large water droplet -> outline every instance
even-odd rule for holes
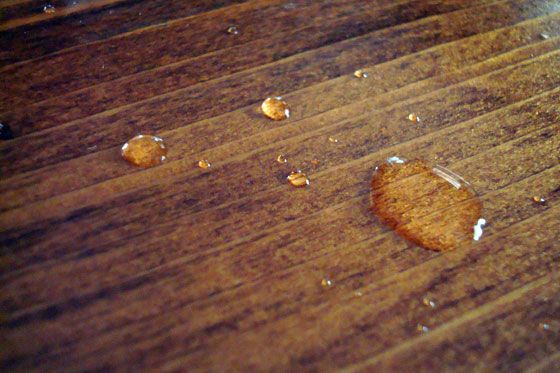
[[[433,167],[421,160],[406,161],[397,157],[390,157],[387,162],[377,168],[372,180],[372,211],[399,234],[425,248],[440,251],[454,249],[472,242],[473,238],[479,239],[482,232],[482,226],[486,221],[480,217],[482,205],[475,192],[464,179],[440,166]]]
[[[262,111],[265,115],[271,119],[276,120],[282,120],[290,117],[290,113],[289,107],[286,102],[282,100],[282,97],[272,97],[266,99],[261,106]]]
[[[299,170],[297,171],[293,171],[287,178],[288,182],[292,185],[296,187],[306,187],[310,183],[309,179],[306,174]]]
[[[123,158],[132,164],[136,166],[147,168],[160,164],[165,160],[168,150],[161,138],[149,135],[138,135],[127,142],[122,146],[121,151]]]

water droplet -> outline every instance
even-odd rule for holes
[[[0,123],[0,139],[5,140],[9,140],[14,138],[14,136],[10,126],[6,124]]]
[[[236,26],[232,25],[227,28],[227,33],[231,35],[237,35],[239,34],[239,30]]]
[[[436,306],[436,302],[427,297],[424,297],[422,301],[423,304],[428,307],[435,308]]]
[[[419,324],[417,324],[417,328],[416,326],[417,331],[421,333],[425,333],[429,332],[429,327],[425,325]]]
[[[405,238],[425,248],[440,251],[454,249],[472,242],[473,236],[479,239],[485,220],[480,218],[482,205],[475,192],[463,178],[440,166],[431,167],[427,162],[419,160],[404,161],[400,158],[391,157],[387,162],[377,168],[372,180],[372,210],[378,217]]]
[[[546,323],[541,323],[540,322],[539,327],[542,329],[547,331],[551,329],[551,328],[550,324]]]
[[[286,159],[285,155],[281,154],[279,155],[278,155],[277,159],[276,159],[278,163],[284,164],[288,162],[287,157]]]
[[[47,14],[54,14],[56,11],[56,9],[54,5],[50,4],[45,4],[43,8],[43,12]]]
[[[329,287],[333,286],[333,281],[327,278],[323,278],[321,281],[321,285],[324,287]]]
[[[199,160],[198,163],[198,167],[202,169],[207,169],[211,167],[211,165],[208,160]]]
[[[328,138],[329,142],[333,143],[337,143],[340,141],[336,138],[331,136]]]
[[[408,118],[411,122],[415,122],[416,123],[420,122],[420,118],[414,113],[410,113],[408,116]]]
[[[124,159],[136,166],[147,168],[160,164],[165,160],[168,150],[161,138],[149,135],[138,135],[124,144],[121,149],[121,153]]]
[[[292,172],[287,178],[288,182],[292,185],[296,187],[304,187],[308,186],[310,182],[309,179],[306,174],[299,170]]]
[[[358,78],[366,78],[370,75],[368,73],[363,71],[364,70],[359,69],[354,72],[354,76]]]
[[[546,199],[542,197],[537,196],[533,196],[532,199],[535,203],[541,204],[545,204],[546,203]]]
[[[289,107],[286,102],[282,100],[282,97],[269,97],[262,103],[261,107],[262,111],[265,115],[271,119],[276,120],[283,120],[290,117],[290,112]]]
[[[549,35],[545,33],[541,33],[540,35],[541,39],[546,40],[550,38],[550,35]]]

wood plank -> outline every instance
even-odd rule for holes
[[[339,113],[331,121],[341,120],[346,115],[362,113],[374,107],[380,107],[416,95],[415,86],[425,92],[494,69],[528,58],[533,55],[557,48],[559,39],[552,39],[496,57],[498,53],[512,49],[528,41],[523,35],[534,34],[560,20],[560,15],[552,18],[546,18],[535,23],[530,21],[517,26],[461,40],[416,53],[384,64],[369,67],[370,80],[358,84],[352,76],[341,77],[290,94],[285,97],[292,104],[293,120],[297,122],[342,106],[354,105]],[[157,170],[157,178],[190,170],[197,157],[212,157],[215,161],[217,154],[210,149],[241,138],[247,139],[230,151],[228,157],[238,154],[238,149],[258,148],[262,142],[260,138],[266,142],[281,140],[294,133],[292,124],[276,129],[265,124],[257,126],[246,126],[247,121],[255,117],[253,105],[237,111],[160,134],[171,147],[170,163]],[[7,197],[0,202],[0,211],[69,191],[137,171],[129,167],[123,167],[118,158],[118,147],[95,153],[96,146],[89,155],[0,181],[0,192]],[[441,74],[446,75],[418,85],[412,85],[396,94],[389,94],[390,91]],[[495,57],[484,63],[459,73],[460,69],[471,63],[475,63],[489,57]],[[103,162],[103,169],[92,169],[88,166],[93,162]],[[450,52],[460,49],[466,51],[474,50],[477,45],[476,53],[459,54]],[[38,190],[34,186],[41,179],[44,187]],[[388,81],[383,77],[392,75],[400,78]],[[304,128],[313,128],[313,122],[307,121]],[[143,175],[140,182],[145,186],[147,180]],[[365,99],[374,95],[378,96],[375,100]],[[228,123],[227,131],[223,129],[224,121]],[[129,180],[127,188],[135,185]],[[188,144],[182,144],[185,138],[189,139]],[[403,71],[403,65],[410,68]],[[435,64],[439,69],[432,69]]]
[[[275,64],[255,71],[211,81],[203,86],[194,86],[136,104],[123,107],[116,112],[110,111],[100,115],[69,123],[62,128],[43,132],[11,141],[0,148],[0,152],[5,160],[1,170],[7,177],[17,171],[28,171],[87,153],[90,146],[97,146],[98,151],[120,144],[139,132],[159,133],[163,128],[168,130],[186,125],[194,121],[218,115],[257,102],[270,95],[273,85],[276,92],[296,89],[353,71],[358,66],[362,66],[367,62],[380,62],[433,45],[435,33],[439,35],[436,44],[472,34],[471,25],[475,23],[479,32],[510,24],[528,17],[527,13],[508,3],[499,3],[496,7],[508,14],[508,18],[483,15],[473,19],[465,16],[473,13],[455,12],[444,18],[437,17],[382,32],[387,34],[379,41],[380,34],[374,33],[368,36],[331,45],[326,51],[312,52],[299,58],[287,59],[279,66]],[[273,72],[284,74],[284,79],[272,81],[268,79]],[[97,128],[95,132],[88,131],[84,133],[83,128],[89,126]],[[214,96],[213,105],[208,105],[208,97]],[[328,62],[330,58],[336,58],[336,66]],[[156,109],[162,104],[167,109],[163,112]],[[242,97],[238,95],[238,91],[248,92]],[[491,5],[488,10],[493,12],[497,10]],[[372,46],[376,46],[375,52],[371,52]],[[32,158],[23,154],[34,154]],[[405,34],[400,38],[393,37]],[[424,37],[422,29],[427,33]]]
[[[0,371],[185,371],[556,371],[560,352],[560,253],[558,223],[560,219],[560,5],[543,0],[451,1],[434,0],[316,1],[247,0],[201,1],[92,0],[64,15],[62,4],[50,20],[35,19],[37,0],[0,0],[0,12],[22,25],[0,33],[0,121],[11,126],[17,138],[0,143]],[[467,178],[478,193],[487,223],[481,240],[444,254],[425,250],[407,241],[379,221],[370,210],[370,183],[375,167],[393,155],[438,163]],[[139,170],[121,160],[119,146],[138,131],[161,135],[169,148],[169,160],[156,167]],[[282,95],[291,106],[291,118],[280,123],[265,119],[257,107],[269,95]],[[286,175],[300,167],[310,176],[311,185],[298,189],[287,184]],[[468,200],[424,217],[433,220],[468,204]],[[205,170],[195,167],[199,159],[208,159],[213,166]],[[236,23],[241,33],[229,36],[224,28]],[[352,75],[358,67],[369,74],[364,80]],[[286,164],[275,161],[280,153],[289,159]],[[410,112],[420,116],[418,123],[408,119]]]
[[[55,1],[46,3],[43,1],[32,1],[28,3],[19,4],[3,10],[3,16],[0,25],[0,32],[10,30],[14,28],[30,25],[71,15],[81,12],[94,10],[107,7],[125,0],[96,0],[80,4],[76,1],[69,4],[60,4]],[[44,12],[45,5],[51,5],[54,10],[52,13]]]
[[[135,0],[120,0],[114,6],[102,8],[92,12],[82,12],[88,8],[80,9],[80,13],[61,18],[56,14],[57,19],[47,22],[20,27],[9,31],[0,33],[0,39],[5,47],[0,53],[0,67],[38,58],[86,43],[97,42],[149,26],[164,23],[191,16],[229,5],[243,2],[246,0],[195,0],[176,2],[153,0],[148,2]],[[6,14],[6,19],[28,13],[34,13],[46,3],[34,1],[19,5],[12,10],[13,15]]]
[[[543,329],[542,325],[550,323],[555,327],[553,316],[560,314],[560,288],[557,276],[548,275],[511,292],[495,301],[491,302],[431,331],[431,334],[415,338],[393,350],[388,351],[344,371],[378,370],[405,371],[440,371],[446,369],[460,369],[471,365],[475,370],[486,371],[525,370],[535,363],[535,359],[545,359],[550,355],[558,354],[558,349],[553,347],[560,345],[560,336],[553,330]],[[433,357],[427,361],[424,354],[429,354]],[[475,351],[466,355],[465,351]],[[483,355],[487,360],[482,360]]]
[[[370,153],[376,148],[410,140],[420,135],[458,123],[556,87],[558,76],[553,73],[559,60],[556,52],[475,79],[398,105],[375,115],[367,113],[347,121],[335,123],[334,128],[326,127],[297,136],[297,143],[292,139],[276,143],[267,149],[249,153],[217,165],[211,172],[194,171],[172,178],[167,178],[148,188],[126,191],[117,196],[111,193],[114,183],[95,185],[96,191],[82,190],[82,197],[70,194],[65,203],[63,199],[50,200],[35,205],[33,209],[8,211],[0,216],[1,224],[4,228],[3,243],[11,250],[17,251],[24,247],[30,247],[22,255],[37,261],[45,257],[58,256],[73,248],[68,243],[78,239],[84,249],[101,238],[112,241],[146,231],[146,225],[156,228],[177,226],[179,217],[207,210],[246,196],[252,196],[271,187],[276,189],[287,171],[277,168],[246,168],[247,163],[261,165],[270,164],[281,151],[293,155],[295,165],[301,164],[303,160],[317,157],[324,160],[312,174]],[[423,126],[410,126],[396,130],[409,110],[420,112],[426,119]],[[351,139],[333,147],[325,147],[324,142],[330,134],[342,139]],[[533,80],[512,88],[510,82],[518,82],[531,69]],[[442,110],[441,105],[446,100],[455,104]],[[378,123],[389,123],[381,132],[378,127]],[[553,137],[551,145],[554,150],[548,157],[556,156]],[[53,215],[53,206],[57,206],[57,210]],[[233,177],[238,172],[239,180]]]

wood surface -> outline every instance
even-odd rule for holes
[[[0,142],[0,371],[400,371],[519,371],[560,372],[560,2],[545,0],[290,0],[214,0],[200,1],[128,0],[52,1],[58,11],[44,15],[41,0],[0,0],[0,122],[9,124],[17,138]],[[393,155],[439,163],[466,178],[479,193],[488,225],[480,242],[446,253],[430,252],[406,241],[381,223],[369,210],[369,187],[374,167]],[[168,162],[150,169],[137,169],[120,158],[120,145],[139,133],[161,136],[169,147]],[[257,109],[266,97],[281,95],[290,104],[292,117],[279,123],[268,120]],[[284,178],[294,169],[303,169],[312,180],[309,188],[293,189]],[[205,171],[195,166],[199,159],[208,159],[213,166]],[[366,80],[353,77],[358,68],[368,72]],[[225,32],[231,24],[240,28],[237,36]],[[415,124],[406,117],[415,112],[422,120]],[[289,159],[284,166],[275,160],[280,153]],[[321,286],[323,278],[333,281],[330,287]],[[435,307],[423,305],[423,299],[433,300]]]

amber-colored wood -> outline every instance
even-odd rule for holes
[[[60,4],[60,12],[50,15],[37,14],[38,1],[1,1],[0,120],[10,125],[17,138],[0,143],[0,370],[379,371],[556,371],[560,365],[560,230],[560,106],[560,7],[547,0],[460,1],[386,0],[92,1]],[[480,242],[443,253],[425,250],[399,237],[370,212],[370,186],[373,169],[394,154],[438,163],[466,178],[478,192],[488,225]],[[169,150],[166,163],[149,169],[136,168],[121,159],[120,145],[141,132],[162,137]],[[264,98],[281,95],[290,107],[290,119],[273,122],[258,111]],[[311,178],[309,187],[293,188],[285,177],[298,168]],[[239,28],[237,36],[225,32],[231,24]],[[211,168],[198,168],[199,160],[209,160]],[[353,76],[359,68],[368,74],[367,79]],[[410,122],[408,114],[416,113],[422,120]],[[276,161],[281,153],[288,163]]]

